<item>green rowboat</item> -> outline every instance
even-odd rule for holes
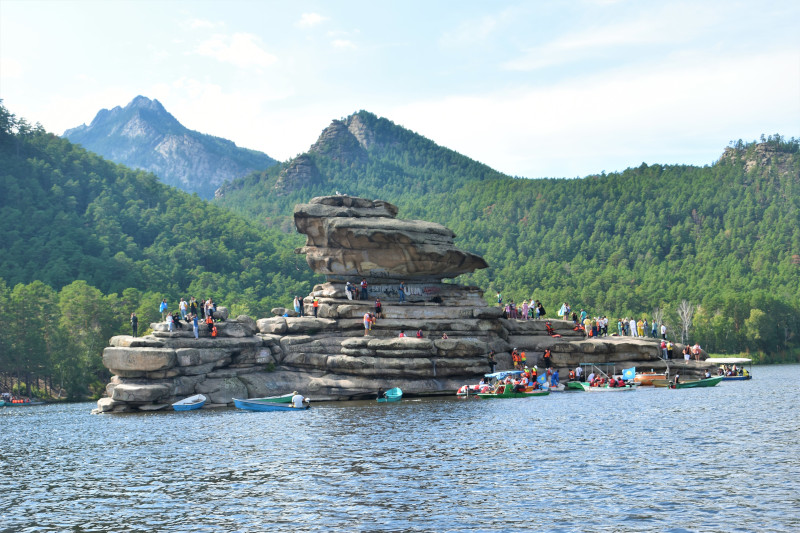
[[[513,392],[513,385],[506,385],[504,384],[499,386],[497,393],[478,393],[478,397],[485,399],[508,398],[522,398],[538,396],[545,396],[549,394],[550,390],[540,390],[538,389],[534,390],[529,388],[527,392]]]
[[[715,386],[723,380],[723,376],[718,376],[705,379],[681,382],[672,385],[671,388],[683,389],[686,388],[711,387]]]

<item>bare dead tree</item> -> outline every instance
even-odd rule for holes
[[[695,310],[694,306],[686,300],[682,300],[678,307],[678,316],[681,323],[681,341],[684,345],[688,339],[688,334],[690,327],[691,329],[693,315]]]
[[[661,325],[663,324],[664,312],[661,308],[657,307],[656,306],[653,310],[652,314],[653,322],[657,324]]]

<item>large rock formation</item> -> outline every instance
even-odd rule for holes
[[[580,363],[613,363],[618,371],[624,367],[665,368],[656,340],[625,338],[585,339],[568,321],[550,321],[559,338],[548,335],[544,321],[505,320],[499,307],[488,307],[479,289],[441,282],[441,278],[487,266],[481,258],[453,248],[451,232],[439,225],[395,220],[397,208],[383,202],[341,196],[316,199],[295,209],[298,229],[309,236],[304,249],[314,270],[327,274],[328,282],[316,286],[304,306],[305,316],[278,316],[255,321],[245,316],[218,322],[219,337],[212,339],[204,326],[196,340],[188,326],[170,333],[165,323],[151,324],[153,334],[140,338],[113,336],[103,355],[104,364],[114,375],[107,387],[108,397],[99,400],[97,412],[167,409],[173,401],[198,393],[207,395],[210,407],[231,405],[234,397],[260,397],[300,390],[315,400],[371,398],[379,388],[401,387],[407,395],[449,394],[488,371],[488,354],[496,351],[497,369],[511,368],[511,348],[526,350],[529,365],[540,364],[545,349],[552,350],[554,366],[563,374]],[[359,281],[363,276],[371,280],[369,300],[348,300],[343,288],[346,280]],[[371,333],[364,335],[363,316],[374,310],[375,294],[387,302]],[[707,364],[691,363],[681,374],[699,373]],[[397,280],[406,281],[405,301],[400,304]],[[312,317],[311,298],[318,299],[317,318]],[[411,336],[397,337],[402,330]]]
[[[306,254],[308,264],[316,272],[327,275],[328,281],[344,281],[350,278],[367,278],[368,282],[427,281],[436,282],[487,267],[487,263],[479,256],[457,249],[454,245],[455,234],[444,226],[429,222],[396,219],[397,207],[386,202],[341,195],[313,198],[310,203],[297,205],[294,211],[295,223],[299,232],[307,235],[307,244],[298,252]]]

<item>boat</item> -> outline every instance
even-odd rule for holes
[[[697,380],[693,380],[675,383],[674,382],[669,388],[678,389],[692,388],[705,387],[711,387],[715,386],[723,380],[723,376],[718,376]]]
[[[585,390],[583,386],[584,384],[587,385],[589,384],[587,382],[573,381],[569,381],[567,382],[566,383],[566,389],[569,390],[576,390],[583,391]]]
[[[726,365],[748,365],[752,369],[752,359],[748,358],[711,358],[706,361],[721,365],[721,366]],[[752,372],[745,369],[741,375],[723,375],[723,381],[744,381],[752,379]]]
[[[13,399],[10,401],[5,401],[3,405],[13,407],[28,406],[33,406],[44,405],[46,402],[39,400],[32,400],[25,398],[23,399]]]
[[[669,376],[665,373],[647,372],[636,373],[633,382],[641,386],[654,386],[654,382],[657,380],[662,380],[667,381]]]
[[[377,399],[378,402],[394,402],[399,401],[402,397],[403,393],[401,389],[397,387],[390,389],[383,393],[383,396]]]
[[[507,384],[503,383],[498,386],[495,392],[478,393],[478,397],[484,399],[513,398],[521,398],[541,396],[545,396],[549,395],[550,391],[546,389],[534,389],[529,386],[523,391],[514,392],[514,384]]]
[[[267,397],[259,398],[254,398],[248,400],[250,401],[266,402],[275,403],[290,403],[294,393],[289,393],[287,394]]]
[[[658,388],[665,388],[670,387],[670,384],[668,379],[654,379],[652,382],[652,386]]]
[[[297,408],[290,403],[278,403],[267,398],[245,399],[238,399],[234,398],[234,403],[237,408],[245,410],[256,411],[298,411],[307,409],[311,406],[306,403],[303,407]]]
[[[623,386],[619,387],[609,387],[607,383],[601,386],[593,387],[589,383],[585,382],[581,382],[581,385],[585,391],[594,392],[619,392],[632,391],[637,389],[636,385],[627,384]]]
[[[206,395],[198,394],[184,399],[179,401],[172,404],[173,409],[176,411],[185,411],[196,410],[201,409],[207,400]]]

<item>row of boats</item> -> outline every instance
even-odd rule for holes
[[[288,394],[261,398],[239,399],[233,398],[235,407],[244,410],[265,412],[266,411],[298,411],[307,409],[311,406],[308,398],[304,398],[300,406],[296,405],[292,400],[297,396],[297,392]],[[173,409],[177,411],[188,411],[201,409],[205,404],[207,400],[206,396],[202,394],[197,394],[172,404]],[[399,388],[395,387],[384,392],[379,392],[377,402],[396,402],[402,399],[403,391]]]

